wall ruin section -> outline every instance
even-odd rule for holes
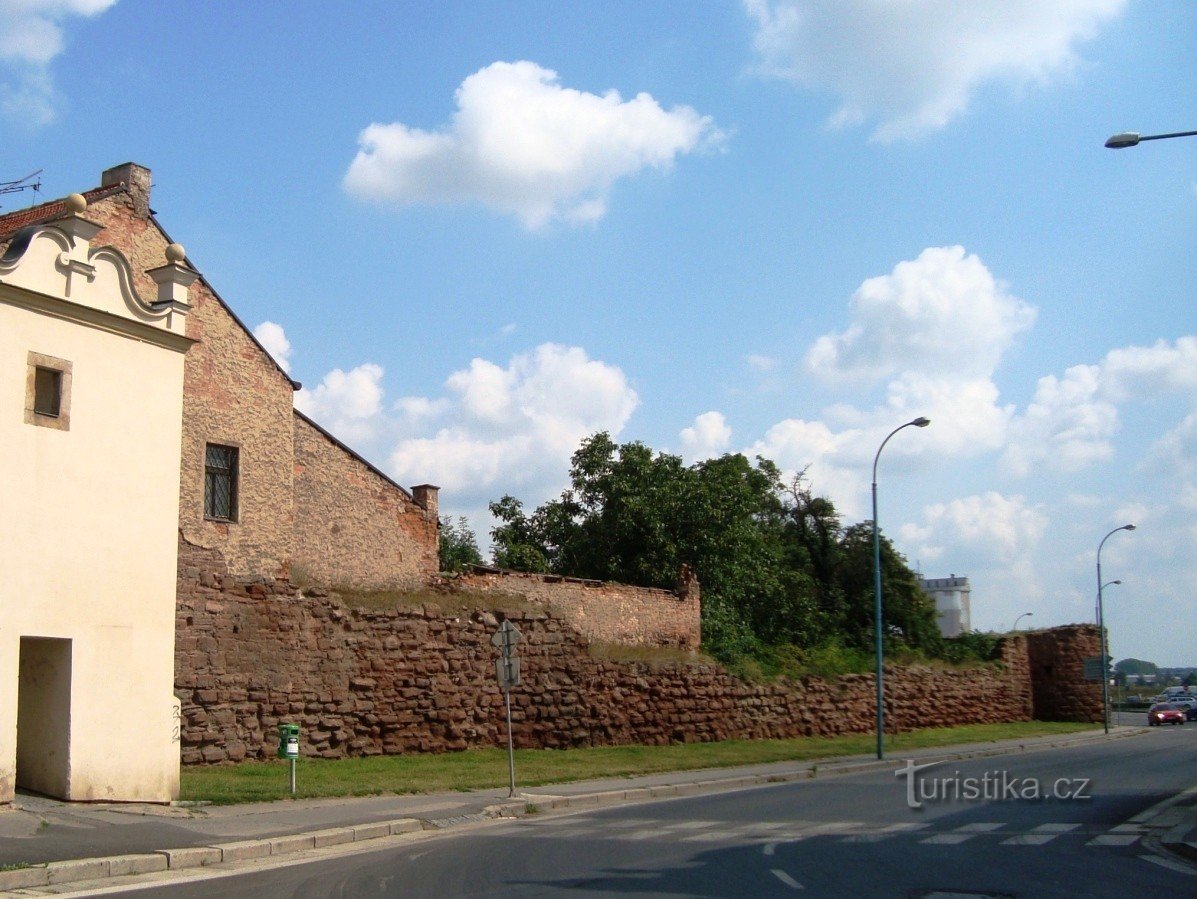
[[[293,566],[314,582],[364,590],[410,588],[426,584],[439,570],[437,509],[434,502],[423,504],[303,414],[296,412],[294,419],[294,480],[295,518]]]
[[[517,596],[541,606],[568,621],[590,640],[635,645],[670,646],[697,652],[701,641],[701,596],[697,580],[684,570],[675,591],[635,587],[615,583],[542,574],[516,572],[475,566],[473,570],[454,580],[457,587],[493,597],[497,607],[501,607],[503,597]]]
[[[505,604],[497,594],[494,608],[456,614],[429,607],[372,611],[347,608],[321,589],[300,591],[284,581],[238,579],[224,571],[217,553],[182,543],[177,638],[177,693],[182,701],[184,765],[272,757],[277,723],[293,720],[302,726],[304,755],[331,758],[380,754],[452,751],[503,743],[502,695],[494,681],[497,652],[490,642]],[[551,748],[869,733],[875,720],[873,675],[850,675],[833,682],[816,679],[749,684],[702,660],[664,664],[617,662],[591,656],[587,638],[555,611],[524,606],[507,615],[525,634],[521,649],[523,684],[512,692],[515,745]],[[924,727],[1031,720],[1035,690],[1026,636],[1018,635],[1003,642],[1000,664],[967,669],[891,668],[886,672],[887,727],[895,732]],[[1082,720],[1092,720],[1092,709],[1083,703],[1071,706]]]
[[[1103,722],[1102,691],[1100,681],[1088,682],[1084,679],[1084,660],[1101,656],[1101,645],[1098,628],[1092,624],[1071,625],[1027,633],[1030,665],[1034,687],[1033,698],[1035,719],[1093,722]]]

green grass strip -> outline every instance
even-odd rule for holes
[[[872,753],[875,749],[875,735],[858,735],[767,740],[739,740],[659,746],[620,746],[562,750],[516,750],[515,759],[517,786],[529,787],[608,777],[621,777],[706,768],[721,768],[785,761],[802,761]],[[381,756],[333,760],[299,759],[296,799],[463,791],[504,787],[508,784],[507,750],[496,748],[441,754]],[[181,800],[226,804],[290,799],[288,761],[281,760],[188,768],[182,770]],[[911,731],[886,738],[887,753],[955,745],[1074,733],[1095,728],[1089,724],[1034,721]]]

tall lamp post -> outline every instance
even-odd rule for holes
[[[875,601],[876,704],[877,756],[879,760],[884,759],[884,712],[882,595],[877,500],[877,466],[882,451],[890,439],[902,429],[912,426],[924,428],[930,424],[930,420],[922,416],[902,425],[890,432],[882,442],[876,453],[873,465],[872,484],[872,505]]]
[[[1019,623],[1024,617],[1033,617],[1033,613],[1028,611],[1021,614],[1016,618],[1013,626],[1012,631],[1016,631]]]
[[[1119,531],[1133,531],[1137,527],[1133,524],[1127,524],[1112,530],[1103,537],[1098,546],[1096,558],[1096,564],[1098,591],[1097,602],[1097,612],[1099,632],[1099,638],[1101,642],[1101,666],[1103,710],[1103,723],[1105,733],[1109,734],[1109,715],[1108,711],[1109,687],[1107,645],[1104,621],[1102,595],[1104,586],[1101,573],[1101,550],[1108,538]]]
[[[1121,149],[1135,146],[1144,141],[1193,136],[1197,136],[1197,131],[1186,131],[1182,132],[1152,135],[1143,135],[1133,132],[1124,132],[1113,135],[1105,142],[1104,146],[1113,149]]]

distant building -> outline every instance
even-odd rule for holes
[[[968,578],[964,576],[958,577],[953,574],[946,578],[919,579],[919,586],[935,601],[938,625],[944,637],[954,637],[971,630],[970,589]]]

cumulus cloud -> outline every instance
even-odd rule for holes
[[[1149,464],[1182,479],[1190,489],[1197,487],[1197,410],[1186,416],[1179,425],[1162,436],[1152,448],[1149,458]]]
[[[0,113],[29,127],[41,127],[55,120],[58,98],[50,71],[51,62],[65,49],[63,28],[70,19],[95,17],[114,5],[117,0],[8,0],[0,11],[0,71],[4,72],[0,85]]]
[[[337,368],[325,375],[320,383],[313,389],[303,388],[295,394],[295,407],[345,442],[355,444],[372,440],[378,432],[383,393],[382,380],[385,370],[375,363],[364,363],[347,372]]]
[[[647,92],[625,101],[615,89],[599,95],[561,86],[557,73],[528,61],[494,63],[467,77],[456,91],[456,110],[449,125],[434,133],[399,123],[369,125],[358,137],[359,149],[344,178],[344,189],[361,199],[394,204],[478,202],[495,210],[516,215],[528,229],[540,228],[553,219],[575,224],[595,221],[605,215],[610,190],[618,180],[648,169],[668,170],[678,156],[718,142],[724,138],[711,119],[684,105],[666,110]]]
[[[1024,412],[1012,424],[1008,446],[1001,460],[1006,470],[1023,477],[1044,466],[1057,471],[1073,472],[1113,456],[1113,439],[1119,429],[1119,405],[1134,401],[1148,401],[1166,393],[1186,393],[1197,397],[1197,337],[1185,336],[1171,343],[1161,340],[1149,347],[1133,346],[1111,350],[1099,364],[1072,366],[1060,377],[1048,375],[1039,380],[1034,396]]]
[[[829,91],[839,96],[841,104],[830,120],[838,128],[877,119],[874,140],[912,139],[944,126],[967,110],[971,97],[982,87],[994,83],[1018,89],[1070,74],[1078,64],[1077,45],[1091,38],[1123,9],[1126,0],[968,0],[924,0],[916,3],[887,0],[744,0],[745,8],[756,27],[755,44],[762,73],[788,80],[802,87]]]
[[[269,321],[264,321],[253,329],[253,335],[284,371],[290,373],[290,356],[292,348],[282,325]]]
[[[497,498],[496,491],[516,493],[529,503],[540,502],[561,488],[573,452],[583,438],[602,429],[618,435],[639,403],[637,395],[620,369],[589,357],[583,349],[545,343],[530,352],[515,355],[505,367],[483,359],[473,359],[468,367],[451,374],[445,383],[448,394],[439,412],[445,423],[434,432],[409,434],[398,441],[391,454],[388,467],[397,478],[413,482],[428,480],[440,484],[456,504],[467,505]]]
[[[690,462],[716,457],[725,452],[730,443],[732,432],[723,415],[715,410],[697,416],[693,425],[680,431],[684,457]]]
[[[889,275],[871,278],[862,283],[849,302],[850,325],[844,332],[820,336],[806,356],[808,370],[826,379],[879,379],[905,370],[957,377],[961,375],[988,376],[1017,336],[1032,326],[1037,310],[1009,293],[976,255],[966,253],[962,246],[927,248],[915,260],[900,262]]]
[[[946,503],[929,505],[923,511],[923,523],[904,525],[899,533],[921,558],[940,559],[949,545],[979,548],[1005,562],[1011,562],[1034,551],[1047,530],[1049,518],[1042,508],[1031,504],[1022,496],[1006,496],[991,490],[982,494],[959,498]]]

